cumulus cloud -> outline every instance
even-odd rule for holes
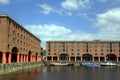
[[[99,32],[98,35],[100,38],[107,39],[120,39],[119,35],[120,31],[120,14],[119,16],[120,12],[120,8],[113,8],[115,9],[108,10],[108,11],[104,13],[98,14],[96,20],[95,27],[99,28]]]
[[[65,0],[65,1],[61,3],[61,5],[64,9],[69,10],[77,10],[88,6],[89,2],[89,0]]]
[[[120,1],[120,0],[96,0],[103,3],[110,2],[111,2],[115,3]]]
[[[53,8],[50,6],[46,4],[38,4],[38,6],[39,6],[44,10],[41,10],[41,13],[46,14],[48,14],[53,11]]]
[[[9,4],[10,2],[10,0],[0,0],[0,4]]]
[[[95,36],[91,34],[86,34],[82,32],[78,31],[77,33],[77,31],[75,32],[70,29],[63,26],[61,26],[53,24],[45,24],[43,25],[25,25],[26,30],[27,29],[35,35],[42,40],[42,45],[45,49],[45,45],[46,41],[53,40],[90,40]]]
[[[45,50],[45,45],[46,41],[53,40],[53,41],[56,40],[92,40],[96,39],[105,40],[120,40],[120,34],[119,36],[120,30],[120,8],[115,8],[113,9],[112,9],[100,14],[97,14],[96,19],[94,23],[95,23],[94,25],[95,27],[94,28],[98,31],[95,33],[86,33],[83,31],[77,30],[79,31],[74,31],[69,28],[66,28],[66,26],[62,26],[53,24],[49,24],[37,25],[25,25],[26,30],[27,29],[42,40],[42,45]],[[85,13],[84,16],[86,16]]]
[[[89,0],[66,0],[62,2],[61,3],[59,8],[57,7],[51,7],[50,5],[46,4],[38,4],[38,6],[42,8],[41,13],[46,14],[50,14],[51,12],[56,13],[60,15],[66,15],[70,16],[74,13],[72,12],[75,11],[76,9],[76,11],[81,9],[82,8],[86,8],[87,6],[87,9],[90,5],[89,4]]]

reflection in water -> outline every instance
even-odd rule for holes
[[[36,69],[28,70],[21,71],[19,72],[13,73],[6,75],[0,76],[0,80],[120,80],[120,75],[119,77],[120,72],[120,68],[115,68],[117,67],[113,68],[104,67],[96,68],[88,68],[82,67],[62,66],[47,66],[49,67],[43,66],[45,67],[40,67]]]

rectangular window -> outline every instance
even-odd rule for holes
[[[48,53],[49,52],[52,50],[48,49]]]

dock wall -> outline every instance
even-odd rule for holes
[[[37,67],[45,65],[41,62],[28,62],[26,63],[18,63],[4,64],[0,64],[0,75],[5,74],[7,74],[13,72],[22,70],[27,69],[28,69],[32,68]]]

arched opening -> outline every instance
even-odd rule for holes
[[[19,51],[20,50],[16,47],[13,47],[12,50],[11,62],[17,62],[17,54]]]
[[[70,59],[71,61],[75,61],[75,57],[73,56],[71,56]]]
[[[81,57],[76,57],[76,61],[80,61],[81,59]]]
[[[104,57],[100,57],[100,62],[104,62],[105,60],[105,58]]]
[[[2,52],[0,52],[0,63],[2,63]]]
[[[106,61],[117,61],[117,56],[114,54],[107,54],[106,57]]]
[[[54,56],[53,59],[53,61],[57,61],[57,56]]]
[[[37,60],[38,52],[37,54],[36,52],[36,57],[35,58],[37,62]]]
[[[68,54],[60,54],[60,59],[61,61],[65,61],[68,60]]]
[[[48,61],[51,61],[52,59],[51,55],[50,57],[49,55],[47,58]]]
[[[94,61],[97,62],[98,62],[98,57],[94,57]]]
[[[6,55],[6,63],[8,63],[9,53],[11,52],[7,52]]]
[[[90,54],[83,54],[82,58],[84,62],[85,60],[85,62],[88,61],[92,61],[92,55]]]
[[[31,60],[31,56],[32,52],[30,50],[28,53],[28,62],[32,61]]]

